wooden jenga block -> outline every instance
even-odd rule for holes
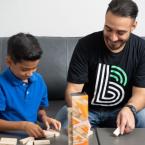
[[[0,141],[0,145],[17,145],[10,142]]]
[[[35,140],[34,143],[34,145],[46,145],[50,144],[50,140]]]
[[[34,140],[33,142],[33,140],[29,140],[25,145],[33,145]]]
[[[46,130],[43,130],[46,138],[56,137],[60,135],[61,134],[57,131],[50,129]]]
[[[52,129],[49,129],[48,131],[54,134],[55,137],[60,136],[60,132],[57,131]]]
[[[0,141],[0,145],[16,145],[17,143],[17,138],[8,138],[2,137]]]
[[[18,141],[20,142],[20,143],[24,145],[25,144],[29,141],[34,141],[34,137],[28,137],[24,138]]]
[[[120,128],[119,127],[114,130],[113,135],[118,136],[119,136],[120,132]]]
[[[93,131],[91,130],[89,130],[88,135],[88,137],[93,134]]]

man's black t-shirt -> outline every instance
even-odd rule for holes
[[[132,87],[134,86],[141,87],[145,87],[145,41],[139,37],[133,34],[130,35],[130,37],[122,51],[118,53],[113,53],[107,48],[105,44],[103,34],[103,30],[89,35],[79,40],[74,51],[70,64],[67,81],[78,84],[85,84],[83,90],[88,94],[89,98],[89,105],[90,109],[94,109],[101,108],[111,109],[121,107],[127,103],[129,99],[132,95]]]

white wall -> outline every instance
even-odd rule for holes
[[[28,32],[38,36],[83,36],[89,33],[100,30],[103,28],[104,21],[104,17],[108,4],[111,0],[0,0],[0,37],[12,35],[19,32]],[[145,36],[145,18],[144,0],[135,0],[139,7],[139,15],[137,19],[138,21],[138,26],[135,33],[141,36]]]

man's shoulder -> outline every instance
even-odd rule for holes
[[[137,56],[144,56],[145,54],[145,40],[141,37],[137,35],[133,34],[131,34],[128,45],[126,46],[130,47],[130,52],[132,49],[132,53],[133,51],[136,55]]]
[[[137,43],[144,44],[145,44],[145,37],[141,37],[135,34],[131,34],[130,41],[135,44]]]
[[[85,42],[89,43],[98,41],[98,40],[103,38],[103,31],[100,31],[96,32],[89,34],[85,36],[80,39],[81,42]]]

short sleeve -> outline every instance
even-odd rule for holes
[[[48,90],[46,85],[44,81],[43,80],[43,85],[42,90],[43,88],[43,94],[41,95],[43,95],[41,100],[40,107],[48,107]]]
[[[84,83],[88,81],[88,61],[87,50],[83,44],[82,44],[80,40],[77,44],[73,53],[69,67],[67,79],[68,83],[69,82],[80,84]]]
[[[0,89],[0,111],[4,111],[6,107],[6,101],[4,100],[6,100],[3,92],[1,86]]]
[[[144,50],[144,52],[142,52],[138,66],[136,72],[134,82],[134,86],[141,87],[145,88],[145,52]],[[145,47],[144,49],[145,50]]]

